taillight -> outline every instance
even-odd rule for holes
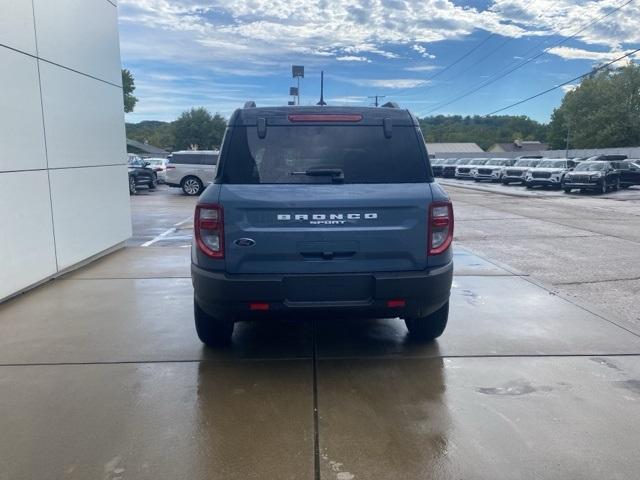
[[[453,210],[451,202],[433,202],[430,207],[429,212],[428,247],[428,255],[437,255],[442,253],[448,249],[452,242],[454,226],[454,221]]]
[[[196,206],[194,224],[195,239],[200,250],[208,256],[214,258],[224,258],[224,232],[223,209],[221,205],[213,204],[200,204]]]

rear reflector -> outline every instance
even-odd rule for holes
[[[433,202],[430,207],[429,211],[428,226],[428,255],[437,255],[442,253],[448,249],[452,242],[453,237],[454,221],[453,210],[451,202]]]
[[[402,299],[393,299],[387,301],[387,307],[390,308],[398,308],[405,307],[406,305],[406,301]]]
[[[268,303],[257,302],[253,302],[249,304],[249,309],[253,311],[264,311],[269,310],[270,307]]]
[[[288,116],[289,122],[359,122],[363,119],[362,115],[348,114],[293,114]]]

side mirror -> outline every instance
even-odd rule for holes
[[[143,161],[143,167],[145,168],[149,166],[150,166],[150,162],[145,161],[144,163]]]

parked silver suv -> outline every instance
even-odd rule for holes
[[[178,151],[168,156],[168,162],[166,168],[166,184],[172,187],[180,187],[186,195],[199,195],[215,177],[219,153],[217,150],[202,150],[200,151]]]

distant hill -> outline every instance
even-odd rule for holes
[[[543,142],[547,139],[548,126],[533,120],[525,116],[465,116],[440,116],[427,117],[419,119],[420,126],[427,142],[431,143],[452,142],[472,142],[476,143],[485,150],[496,143],[509,143],[517,139],[524,140],[537,140]]]

